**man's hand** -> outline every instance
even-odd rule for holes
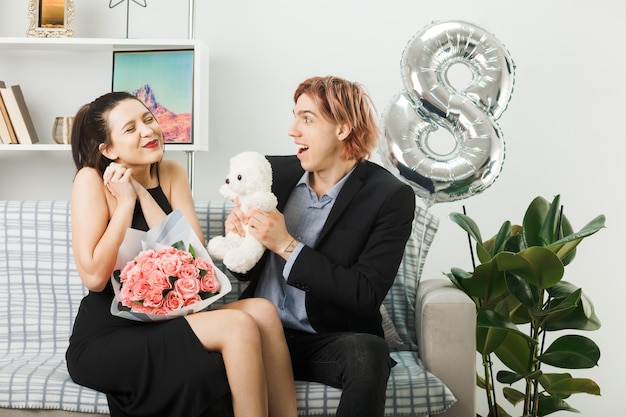
[[[248,218],[243,211],[240,206],[238,199],[236,201],[237,204],[228,216],[225,222],[225,233],[235,233],[241,236],[245,236],[245,227],[244,225],[248,222]]]
[[[269,211],[265,211],[261,210],[256,207],[250,207],[248,218],[249,233],[267,248],[285,259],[289,258],[290,253],[293,251],[292,243],[297,241],[288,232],[285,222],[284,215],[276,209]]]

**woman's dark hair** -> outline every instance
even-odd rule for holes
[[[88,104],[83,105],[76,114],[71,134],[71,145],[73,158],[77,171],[84,167],[94,167],[102,174],[106,168],[112,161],[104,156],[100,151],[99,146],[103,143],[107,145],[111,145],[110,133],[107,121],[107,113],[115,107],[122,101],[130,99],[140,101],[136,96],[126,92],[113,92],[102,95]]]

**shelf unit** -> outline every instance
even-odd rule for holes
[[[68,85],[77,84],[74,88],[91,87],[91,82],[97,82],[101,85],[111,85],[113,52],[118,51],[147,51],[192,49],[194,53],[194,66],[193,83],[194,87],[193,108],[193,144],[179,144],[169,143],[165,145],[167,151],[183,151],[187,153],[187,168],[192,191],[194,186],[193,165],[196,151],[209,151],[208,119],[209,108],[208,46],[202,41],[194,39],[122,39],[100,38],[0,38],[0,59],[9,54],[11,65],[20,65],[20,60],[28,61],[33,59],[33,54],[40,54],[44,63],[47,57],[61,54],[70,62],[55,73],[59,82],[64,82]],[[16,151],[29,152],[70,151],[70,145],[55,143],[38,129],[41,143],[31,144],[0,144],[0,153]],[[100,73],[95,79],[89,78],[78,69],[72,72],[72,62],[78,62],[82,65],[91,65],[86,61],[95,57],[99,59],[93,64]],[[48,96],[56,97],[60,94],[47,94],[43,93],[37,95],[33,94],[27,95],[26,100],[30,109],[32,101],[37,100],[40,107]],[[35,72],[28,77],[40,77],[47,72],[44,64],[39,68],[25,68]],[[24,87],[25,82],[15,82],[5,79],[6,85],[20,84]],[[108,69],[104,70],[100,67],[108,65]],[[81,103],[75,103],[76,110]],[[0,80],[4,76],[0,70]]]

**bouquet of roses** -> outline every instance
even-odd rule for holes
[[[135,312],[153,314],[166,314],[194,304],[219,293],[220,284],[216,276],[212,265],[204,258],[195,258],[193,245],[189,247],[189,251],[185,251],[183,241],[178,241],[171,246],[157,249],[149,249],[141,252],[121,270],[116,270],[113,277],[121,282],[120,303],[131,311]]]
[[[125,318],[142,321],[160,321],[182,316],[206,309],[211,304],[231,290],[230,282],[223,272],[215,267],[208,253],[180,212],[176,209],[161,224],[147,232],[129,229],[119,251],[116,265],[111,280],[116,295],[111,306],[112,314]]]

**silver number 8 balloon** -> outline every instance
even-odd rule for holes
[[[503,137],[496,121],[508,105],[514,86],[514,63],[501,43],[485,30],[466,22],[450,21],[428,25],[414,36],[404,50],[401,63],[401,72],[404,89],[396,94],[382,114],[384,137],[379,147],[385,166],[410,185],[428,207],[435,203],[458,200],[482,192],[496,180],[502,168],[505,152]],[[429,136],[441,126],[454,136],[454,149],[447,154],[435,151],[429,144]],[[455,88],[448,79],[448,71],[454,64],[465,64],[473,76],[468,85],[461,89]]]

